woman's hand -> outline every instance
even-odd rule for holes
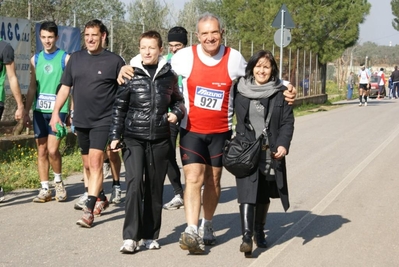
[[[281,160],[287,153],[287,151],[285,147],[281,146],[280,145],[277,149],[277,152],[272,152],[272,156],[274,159]]]
[[[173,113],[169,112],[168,113],[168,121],[171,123],[176,124],[178,120],[177,116]]]
[[[120,141],[121,140],[112,140],[109,146],[109,149],[114,152],[120,151],[121,150],[121,146],[119,145]]]

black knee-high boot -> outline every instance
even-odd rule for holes
[[[267,246],[264,231],[264,226],[266,222],[266,217],[270,204],[271,203],[266,203],[268,204],[256,204],[255,226],[255,229],[254,240],[257,246],[258,247],[262,248],[266,248]]]
[[[240,252],[244,252],[246,258],[247,257],[251,257],[252,255],[253,242],[252,239],[254,231],[255,206],[254,204],[250,204],[244,203],[246,204],[240,204],[240,212],[242,231],[242,242],[240,246]]]

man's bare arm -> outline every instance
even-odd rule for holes
[[[6,68],[7,75],[11,90],[17,104],[17,109],[15,113],[15,119],[18,120],[23,119],[24,115],[24,106],[22,98],[22,96],[20,88],[15,69],[15,64],[16,63],[12,62],[9,64],[5,64]]]

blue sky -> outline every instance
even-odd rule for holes
[[[390,43],[394,46],[399,44],[399,32],[392,28],[392,21],[394,17],[392,14],[391,9],[390,0],[367,0],[372,6],[369,14],[366,18],[365,22],[360,25],[360,33],[359,42],[362,43],[369,41],[376,43],[380,45],[390,45]],[[170,4],[172,3],[175,8],[181,9],[188,0],[159,0],[162,4],[162,2]],[[122,0],[122,2],[127,3],[134,2],[131,0]]]

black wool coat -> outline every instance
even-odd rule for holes
[[[265,113],[264,118],[266,119],[269,108],[269,101],[273,98],[275,98],[272,114],[267,132],[271,152],[277,152],[277,147],[282,146],[286,148],[288,153],[294,130],[294,117],[292,107],[284,99],[283,90],[268,98],[260,99],[261,104],[265,107]],[[256,140],[255,132],[249,119],[249,115],[250,99],[245,97],[237,91],[234,103],[237,121],[236,128],[236,138],[252,141]],[[281,160],[272,159],[272,166],[275,171],[276,181],[268,184],[273,187],[268,191],[279,192],[274,196],[270,196],[280,198],[285,211],[289,208],[286,162],[285,157]],[[238,203],[246,203],[255,204],[257,199],[257,193],[259,177],[259,171],[247,177],[241,178],[236,178],[238,197]]]

